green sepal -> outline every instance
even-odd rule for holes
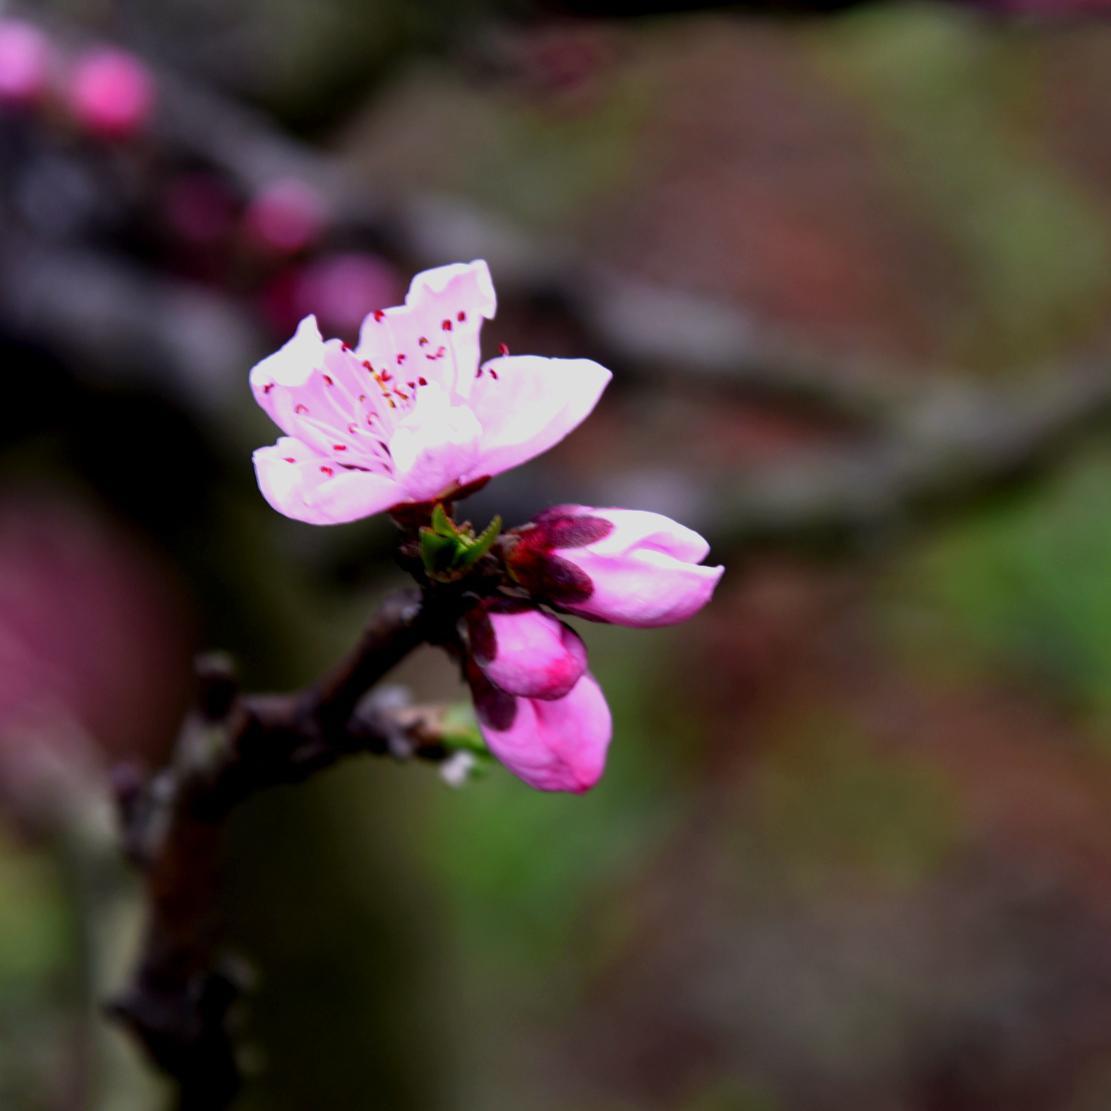
[[[431,574],[441,574],[450,570],[458,552],[458,542],[456,538],[439,534],[426,526],[420,530],[421,557],[426,570]]]
[[[459,576],[465,573],[490,550],[500,533],[502,525],[501,517],[495,517],[481,534],[475,537],[469,525],[459,526],[451,520],[441,503],[437,503],[432,512],[429,525],[420,529],[420,546],[422,561],[427,572],[432,576],[450,578]]]
[[[436,535],[447,538],[456,538],[461,535],[458,528],[448,515],[442,503],[437,502],[433,509],[431,516],[431,529]]]
[[[488,553],[501,531],[502,523],[500,516],[495,516],[485,530],[472,540],[465,540],[465,546],[456,555],[454,566],[461,570],[469,569],[483,556]]]

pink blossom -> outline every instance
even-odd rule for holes
[[[485,261],[444,266],[415,276],[403,306],[372,312],[363,322],[356,350],[336,340],[323,341],[315,317],[306,316],[287,345],[252,368],[250,382],[257,401],[285,434],[275,445],[255,451],[254,462],[261,493],[274,508],[291,518],[315,524],[336,524],[375,514],[401,504],[435,501],[460,487],[524,463],[559,442],[590,413],[612,375],[591,360],[506,355],[481,362],[479,344],[481,320],[493,318],[497,301]]]
[[[47,37],[36,27],[22,20],[0,20],[0,103],[27,105],[38,101],[47,90],[52,62],[52,50]]]
[[[468,636],[472,658],[491,682],[503,692],[529,698],[552,700],[565,697],[587,669],[586,651],[581,639],[573,630],[553,617],[536,609],[516,606],[512,608],[478,608],[470,614],[467,621]]]
[[[75,118],[89,131],[104,138],[128,138],[140,131],[149,121],[155,101],[155,83],[149,69],[131,53],[115,48],[99,48],[80,57],[71,77],[68,93],[69,103]]]
[[[562,506],[548,511],[520,531],[507,560],[513,576],[539,600],[549,601],[567,612],[596,620],[636,627],[652,627],[676,623],[689,618],[709,601],[724,569],[701,564],[710,547],[701,535],[660,514],[626,509]]]
[[[551,700],[512,696],[496,689],[479,673],[472,673],[471,682],[478,722],[489,749],[509,771],[530,786],[538,790],[582,793],[594,786],[601,776],[612,732],[612,718],[604,696],[593,676],[587,671],[563,698]]]
[[[284,178],[265,185],[250,201],[244,219],[245,229],[252,240],[264,249],[281,253],[293,253],[305,249],[319,238],[327,217],[327,206],[318,191],[303,181],[293,178]]]

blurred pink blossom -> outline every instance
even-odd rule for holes
[[[236,222],[237,201],[233,192],[215,173],[193,172],[177,177],[167,185],[163,199],[163,212],[167,226],[181,240],[189,245],[206,247],[230,237]]]
[[[53,60],[53,50],[45,34],[34,25],[15,19],[0,20],[0,104],[31,105],[42,98],[48,87]]]
[[[265,251],[283,254],[301,251],[315,243],[324,229],[328,215],[326,202],[316,189],[304,182],[293,178],[275,180],[264,187],[251,199],[244,217],[244,227],[249,240]]]
[[[101,47],[82,55],[75,64],[68,87],[68,100],[73,117],[88,131],[102,138],[117,139],[130,138],[144,129],[150,120],[154,107],[156,94],[155,81],[148,67],[133,54],[114,47]]]
[[[364,252],[344,252],[324,256],[307,263],[298,275],[293,288],[293,306],[298,320],[315,311],[322,326],[330,331],[355,337],[369,305],[388,304],[400,294],[400,281],[394,269],[383,259]]]
[[[558,443],[591,412],[612,375],[591,360],[502,355],[482,363],[478,344],[481,322],[494,316],[497,300],[485,261],[436,268],[415,276],[403,306],[371,312],[364,320],[356,350],[336,340],[323,341],[315,317],[306,317],[285,347],[254,366],[249,379],[257,402],[286,434],[274,445],[253,453],[261,493],[276,510],[292,518],[315,524],[336,524],[382,512],[400,504],[431,502],[461,487],[526,462]]]
[[[0,500],[0,803],[22,809],[39,805],[52,784],[96,776],[108,759],[151,752],[164,744],[181,709],[188,673],[190,631],[183,607],[161,567],[128,536],[106,526],[82,510],[30,493]]]

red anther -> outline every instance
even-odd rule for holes
[[[327,374],[323,374],[323,379],[325,383],[329,386],[334,386],[334,381],[331,376]]]
[[[483,368],[479,367],[476,372],[475,377],[480,379],[483,375]]]
[[[341,444],[332,444],[333,450],[338,452],[342,452],[347,450],[347,445]]]
[[[350,346],[346,341],[341,341],[341,350],[348,352],[352,350]]]
[[[284,461],[291,464],[296,462],[296,459],[293,457],[283,457]]]
[[[427,345],[429,342],[428,338],[424,336],[420,336],[418,340],[418,345],[423,347]]]
[[[262,391],[264,394],[268,394],[274,389],[275,383],[271,382],[264,385]]]
[[[353,435],[358,433],[358,427],[356,423],[353,422],[348,424],[347,429],[348,433]]]
[[[451,319],[444,319],[442,322],[442,330],[450,332],[453,327]]]
[[[498,380],[498,375],[495,369],[491,368],[487,368],[492,379]]]
[[[510,352],[508,345],[503,342],[499,344],[499,351],[500,355],[504,356],[508,356]]]
[[[392,378],[392,374],[388,371],[383,371],[380,377],[382,382],[389,382]]]
[[[330,477],[334,475],[334,471],[332,467],[325,465],[321,465],[319,469],[321,473],[325,475],[326,477]]]
[[[420,386],[428,386],[428,380],[424,376],[420,376],[417,381]]]
[[[398,365],[403,365],[406,360],[406,353],[397,353],[396,360]]]
[[[363,404],[367,402],[367,396],[364,394],[360,394],[357,399],[358,403]]]
[[[464,322],[466,319],[466,315],[465,311],[461,310],[456,314],[456,319],[460,322]]]
[[[295,407],[295,414],[299,415],[303,415],[309,413],[308,407],[302,403],[298,403]]]
[[[380,322],[384,319],[385,315],[384,311],[380,309],[376,309],[373,314],[375,320]]]
[[[410,381],[406,383],[410,390],[415,390],[417,385],[416,381]]]

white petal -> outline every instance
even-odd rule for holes
[[[607,369],[588,359],[553,359],[536,356],[504,356],[484,364],[482,376],[475,381],[469,402],[482,428],[480,455],[466,480],[498,474],[533,458],[555,445],[580,424],[593,409],[612,376]]]

